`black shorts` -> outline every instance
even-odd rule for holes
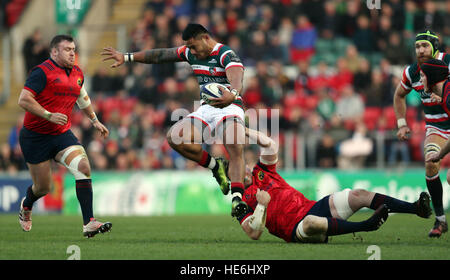
[[[19,137],[19,141],[25,161],[31,164],[35,164],[46,161],[50,159],[54,159],[58,152],[70,146],[75,145],[81,145],[80,143],[73,133],[69,129],[64,133],[57,135],[51,135],[38,133],[30,130],[23,127],[20,132]]]
[[[300,221],[297,222],[292,232],[292,240],[295,241],[297,240],[296,234],[296,230],[298,226],[298,225],[306,216],[311,215],[328,218],[326,217],[332,217],[331,212],[329,205],[329,199],[330,195],[324,197],[315,203],[313,206]]]

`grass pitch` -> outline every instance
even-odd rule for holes
[[[375,251],[371,251],[371,245],[378,246],[378,257],[383,260],[425,260],[450,259],[449,232],[438,239],[431,239],[426,236],[435,219],[424,220],[413,215],[397,214],[390,216],[388,220],[378,231],[367,233],[365,232],[331,237],[328,244],[302,244],[286,243],[282,240],[271,235],[266,230],[259,241],[250,240],[241,229],[239,223],[230,216],[170,216],[148,217],[97,217],[102,221],[109,221],[114,224],[111,233],[99,234],[95,238],[87,239],[82,236],[81,216],[33,215],[33,227],[31,232],[23,232],[18,224],[17,215],[0,215],[0,260],[66,260],[72,256],[72,251],[67,249],[73,244],[80,248],[80,259],[85,260],[292,260],[366,260],[375,256]],[[350,220],[358,221],[368,218],[372,211],[354,214]]]

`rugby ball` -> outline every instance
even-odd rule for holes
[[[222,89],[227,88],[223,85],[218,83],[208,83],[206,84],[201,86],[201,97],[206,103],[210,103],[212,101],[209,99],[214,98],[218,98],[222,96]]]

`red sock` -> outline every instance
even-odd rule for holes
[[[211,158],[211,157],[208,152],[207,153],[204,149],[202,152],[202,156],[200,162],[199,160],[198,164],[206,168],[208,168]]]
[[[238,192],[242,195],[244,192],[244,184],[240,182],[231,182],[231,190],[232,194]]]

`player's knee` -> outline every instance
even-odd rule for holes
[[[356,190],[351,190],[348,195],[348,203],[350,207],[350,208],[354,208],[359,209],[362,207],[367,205],[368,201],[370,201],[371,192],[368,191],[363,189],[354,189]]]
[[[229,153],[230,157],[234,158],[243,157],[244,147],[245,146],[238,144],[235,143],[231,144],[226,144],[227,152]]]
[[[90,178],[90,167],[87,156],[83,147],[78,145],[76,145],[69,148],[65,151],[61,157],[60,161],[74,176],[76,180],[85,179]]]
[[[362,189],[354,189],[356,190],[351,190],[349,193],[349,200],[364,200],[369,196],[370,192],[366,190]]]
[[[91,174],[91,169],[88,161],[86,157],[85,159],[81,160],[78,165],[78,171],[83,174],[87,177],[90,178]]]
[[[305,234],[309,235],[313,235],[317,233],[321,228],[322,226],[319,220],[317,217],[310,215],[309,215],[305,217],[302,222],[302,228]]]

